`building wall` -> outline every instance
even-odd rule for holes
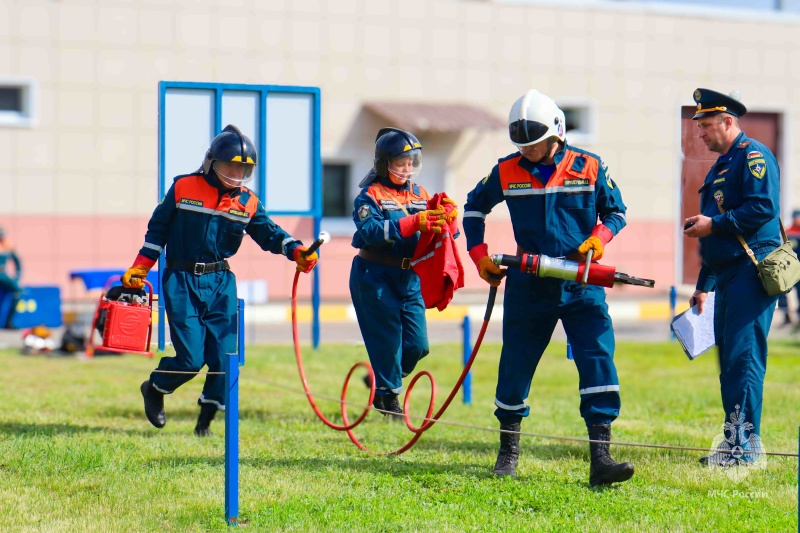
[[[748,108],[782,113],[784,212],[800,198],[798,181],[792,177],[800,150],[800,49],[797,45],[798,18],[787,15],[712,16],[710,11],[572,3],[534,2],[523,4],[445,0],[360,0],[312,1],[201,0],[195,1],[5,0],[0,3],[0,75],[33,78],[39,84],[38,124],[30,128],[0,128],[0,224],[7,226],[25,262],[25,282],[67,284],[70,268],[127,266],[141,245],[146,223],[157,201],[157,82],[161,80],[320,86],[322,93],[322,156],[353,163],[353,188],[370,166],[373,139],[380,121],[361,107],[366,100],[390,100],[471,103],[504,118],[512,101],[533,86],[561,101],[582,102],[596,109],[596,136],[583,147],[603,156],[627,203],[629,225],[610,247],[608,258],[629,274],[655,278],[663,289],[675,280],[680,164],[680,105],[690,105],[694,88],[739,89]],[[442,185],[459,203],[499,158],[513,151],[504,131],[466,132],[446,138],[421,136],[431,153],[431,168],[445,174],[430,177],[431,188]],[[284,259],[264,256],[249,242],[234,262],[240,278],[266,277],[273,298],[286,298],[293,265]],[[346,281],[353,252],[345,235],[326,247],[323,289],[325,297],[347,297]],[[490,251],[509,252],[514,244],[503,207],[488,217]],[[313,236],[310,222],[283,218],[279,222],[309,243]],[[467,286],[485,290],[469,264]],[[419,181],[427,186],[425,171]]]

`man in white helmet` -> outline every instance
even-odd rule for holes
[[[594,251],[594,260],[602,258],[605,245],[626,225],[625,208],[619,191],[600,156],[567,145],[564,113],[552,99],[534,90],[529,90],[513,104],[509,116],[509,135],[517,151],[501,159],[468,195],[463,222],[469,253],[484,280],[495,288],[506,273],[492,262],[484,239],[486,215],[500,202],[505,201],[509,210],[519,253],[542,254],[553,257],[585,258],[590,249]],[[530,409],[526,403],[535,369],[560,318],[570,341],[579,375],[580,411],[588,429],[591,442],[590,484],[594,486],[626,481],[632,477],[634,469],[632,463],[616,463],[609,454],[610,426],[620,411],[619,385],[613,358],[615,347],[614,333],[602,287],[549,278],[538,278],[514,269],[508,269],[504,302],[503,341],[496,392],[496,416],[501,423],[500,447],[494,474],[515,476],[519,453],[519,434],[522,418],[529,415]]]

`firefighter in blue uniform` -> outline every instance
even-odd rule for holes
[[[498,203],[505,201],[509,210],[518,252],[582,258],[592,249],[596,260],[602,257],[605,245],[626,225],[625,208],[619,190],[598,156],[566,144],[564,113],[551,98],[531,89],[513,104],[509,116],[509,135],[519,151],[503,158],[469,194],[464,209],[464,226],[469,252],[483,279],[497,287],[502,275],[507,273],[504,301],[503,337],[495,404],[501,430],[499,451],[494,471],[498,475],[515,475],[519,453],[519,434],[522,418],[529,415],[530,409],[526,404],[533,374],[560,318],[570,341],[579,375],[580,411],[592,440],[605,442],[590,444],[591,457],[590,482],[592,486],[628,480],[633,474],[633,464],[615,462],[609,454],[610,426],[620,411],[619,383],[613,359],[615,339],[603,288],[555,279],[538,278],[514,269],[503,271],[492,262],[484,239],[485,218]]]
[[[0,289],[6,293],[10,293],[10,296],[4,296],[10,300],[7,305],[8,313],[4,323],[0,323],[0,327],[10,328],[17,305],[22,293],[22,289],[19,283],[22,273],[20,260],[14,249],[12,242],[8,239],[4,228],[0,227]],[[6,271],[6,264],[10,261],[14,263],[14,277],[11,277]]]
[[[257,161],[257,153],[252,141],[231,124],[212,140],[201,167],[194,173],[177,177],[161,203],[157,206],[149,222],[143,245],[133,265],[122,277],[124,287],[141,288],[145,277],[166,246],[166,266],[161,288],[176,356],[162,358],[157,368],[141,386],[146,417],[155,427],[162,428],[166,422],[163,397],[192,379],[205,363],[209,372],[222,373],[225,354],[235,352],[237,331],[236,322],[237,300],[236,279],[226,260],[237,252],[246,232],[265,251],[283,255],[296,262],[298,271],[308,272],[315,266],[317,254],[303,255],[307,249],[270,219],[255,194],[243,185],[252,177]],[[208,374],[198,403],[201,408],[194,434],[200,436],[210,435],[209,426],[217,411],[225,408],[224,374]]]
[[[700,214],[686,219],[685,236],[699,238],[702,265],[692,300],[702,311],[708,292],[714,291],[714,329],[720,364],[720,384],[725,423],[733,414],[743,418],[744,423],[752,424],[751,435],[760,435],[763,387],[767,358],[767,339],[773,317],[777,296],[769,296],[762,287],[754,264],[737,237],[742,237],[759,261],[781,244],[779,215],[780,197],[780,172],[775,157],[765,145],[745,135],[740,129],[739,118],[746,113],[746,108],[737,98],[699,87],[693,94],[698,109],[693,119],[697,121],[698,134],[710,151],[717,153],[719,157],[708,173],[701,188]],[[739,460],[728,453],[702,457],[701,462],[732,466]],[[746,449],[747,442],[736,442]]]
[[[389,413],[402,414],[398,396],[402,391],[402,379],[413,371],[419,361],[429,353],[425,309],[418,276],[411,268],[410,260],[418,243],[421,232],[441,233],[447,221],[458,216],[455,208],[447,217],[443,209],[427,210],[427,204],[430,196],[424,188],[412,181],[421,169],[421,143],[412,133],[394,128],[383,128],[378,133],[375,144],[374,166],[359,184],[362,189],[354,202],[353,218],[357,228],[351,245],[359,250],[352,263],[349,286],[358,322],[375,377],[376,393],[373,402],[374,407]]]

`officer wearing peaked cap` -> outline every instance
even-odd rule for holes
[[[745,135],[740,128],[739,119],[748,111],[735,92],[729,95],[698,87],[692,95],[697,105],[695,117],[699,137],[710,151],[717,153],[719,157],[709,171],[700,190],[700,214],[688,218],[683,222],[694,224],[683,232],[688,237],[699,239],[702,265],[691,303],[702,313],[708,292],[714,291],[714,329],[720,364],[720,386],[724,412],[722,422],[726,422],[736,416],[746,424],[752,424],[752,429],[744,435],[735,432],[736,446],[742,446],[746,452],[759,442],[763,389],[767,358],[767,340],[777,297],[768,295],[759,281],[756,264],[781,243],[779,215],[780,195],[779,167],[774,156],[765,145]],[[745,453],[737,459],[729,454],[713,453],[700,462],[725,466],[754,461],[759,456]],[[750,256],[740,239],[744,241],[755,257]]]

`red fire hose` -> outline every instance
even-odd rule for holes
[[[341,411],[344,424],[338,425],[327,419],[318,408],[309,387],[304,370],[299,340],[296,308],[297,304],[297,289],[299,272],[296,272],[293,283],[291,304],[294,350],[303,388],[307,398],[314,412],[325,425],[337,431],[346,431],[350,439],[359,449],[380,455],[399,455],[411,448],[426,430],[431,428],[446,410],[457,393],[471,368],[480,347],[491,316],[496,297],[497,289],[491,286],[483,323],[470,356],[458,380],[444,403],[432,417],[436,388],[436,384],[432,375],[427,371],[420,371],[412,379],[408,386],[403,405],[403,416],[406,426],[414,435],[405,445],[391,452],[377,452],[364,446],[351,431],[366,418],[375,395],[374,374],[369,363],[361,361],[352,366],[344,381],[341,394]],[[364,367],[369,373],[371,385],[368,405],[357,419],[351,424],[348,419],[346,410],[347,404],[347,389],[354,371],[359,366]],[[411,391],[416,383],[424,374],[431,382],[431,394],[425,420],[418,428],[411,423],[408,415]]]

